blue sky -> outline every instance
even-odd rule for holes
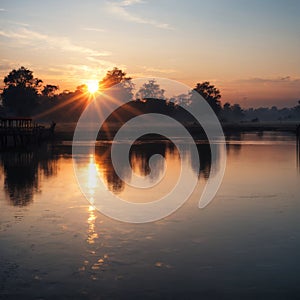
[[[246,106],[269,105],[294,105],[300,98],[300,1],[241,0],[185,1],[156,0],[86,1],[4,1],[0,0],[0,73],[1,79],[13,68],[23,65],[33,70],[35,74],[47,83],[57,84],[62,88],[74,89],[80,84],[89,79],[100,79],[108,70],[115,66],[123,68],[133,77],[150,76],[166,77],[180,81],[192,86],[197,82],[208,80],[217,85],[222,91],[224,101],[239,102]]]

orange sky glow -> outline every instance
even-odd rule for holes
[[[297,13],[300,9],[300,2],[292,0],[284,1],[259,0],[249,1],[227,0],[200,1],[192,0],[188,2],[167,0],[161,1],[128,0],[100,1],[91,0],[87,3],[64,1],[55,1],[39,3],[33,0],[27,1],[15,1],[3,0],[0,6],[0,77],[4,78],[11,69],[23,66],[33,71],[35,76],[42,79],[45,84],[58,84],[61,92],[66,89],[73,91],[77,86],[92,80],[101,80],[108,70],[116,66],[124,70],[132,77],[161,77],[173,79],[194,87],[197,82],[209,81],[218,87],[222,94],[222,102],[240,103],[243,107],[271,106],[275,105],[279,107],[296,105],[300,97],[300,40],[299,36],[300,20]]]

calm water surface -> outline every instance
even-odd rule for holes
[[[300,191],[299,150],[294,135],[278,133],[259,134],[251,133],[229,137],[227,167],[223,183],[213,202],[204,209],[197,209],[199,197],[211,169],[209,146],[199,144],[201,165],[200,170],[194,167],[187,150],[182,163],[189,164],[199,183],[191,198],[177,212],[158,222],[138,225],[122,223],[106,217],[94,209],[81,193],[74,176],[70,146],[66,144],[53,147],[45,146],[35,151],[0,153],[0,299],[51,299],[55,298],[70,299],[266,299],[296,299],[300,292]],[[99,144],[94,156],[88,157],[82,166],[86,171],[86,184],[92,191],[97,182],[95,175],[99,172],[108,189],[129,201],[138,202],[151,201],[170,189],[179,171],[179,155],[171,144],[164,142],[147,141],[136,145],[132,148],[130,160],[133,168],[140,176],[149,174],[148,158],[155,153],[163,154],[170,170],[168,182],[151,193],[137,194],[116,176],[110,160],[109,144]],[[148,180],[154,179],[162,172],[163,166],[157,163]],[[125,177],[129,171],[124,169]]]

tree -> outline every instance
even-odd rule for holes
[[[235,120],[241,120],[244,116],[243,110],[242,109],[239,104],[234,104],[231,109],[232,109],[233,116]]]
[[[298,102],[298,105],[293,108],[294,114],[295,114],[295,118],[298,119],[300,118],[300,99]]]
[[[5,86],[10,87],[10,86],[17,87],[26,87],[35,88],[39,87],[42,82],[42,80],[33,77],[33,72],[26,68],[22,66],[18,69],[13,69],[4,79]]]
[[[177,105],[186,106],[184,107],[189,107],[191,104],[191,98],[192,94],[190,93],[185,93],[187,94],[182,94],[176,95],[172,97],[167,100],[169,102],[167,102],[168,104],[173,103],[177,106]]]
[[[134,85],[132,82],[130,77],[126,77],[126,73],[122,71],[122,70],[115,67],[113,70],[107,72],[106,76],[99,82],[100,90],[104,90],[109,89],[108,93],[109,93],[110,97],[118,99],[122,99],[123,102],[127,102],[132,100],[133,96],[132,89],[133,91]]]
[[[231,110],[231,104],[228,102],[226,102],[223,107],[224,112],[230,112]]]
[[[53,98],[53,97],[58,94],[57,93],[59,89],[59,87],[55,85],[46,84],[48,85],[44,86],[43,90],[42,91],[42,95],[49,98]]]
[[[144,83],[143,85],[136,94],[136,98],[141,100],[144,99],[150,98],[157,99],[165,99],[165,98],[164,94],[165,90],[160,88],[159,83],[158,85],[154,79],[153,80],[149,80],[148,83]]]
[[[38,94],[38,90],[42,82],[42,80],[33,77],[33,72],[29,70],[24,67],[20,67],[22,68],[12,70],[4,79],[5,86],[3,90],[2,96],[3,106],[7,109],[11,111],[15,114],[19,116],[30,116],[38,103],[39,96]]]
[[[195,89],[194,87],[194,91],[198,92],[208,103],[217,115],[221,110],[221,102],[220,104],[221,95],[220,91],[213,85],[212,85],[207,81],[202,83],[197,83]]]
[[[228,121],[232,119],[232,107],[230,103],[228,102],[226,102],[223,106],[223,108],[220,113],[221,120],[224,122]]]
[[[88,86],[86,84],[82,84],[76,87],[76,92],[85,93],[89,92],[88,91]]]
[[[113,70],[108,71],[105,77],[99,82],[100,88],[101,89],[103,90],[111,87],[117,84],[122,83],[130,82],[131,78],[130,77],[126,77],[126,73],[116,67],[114,67]]]

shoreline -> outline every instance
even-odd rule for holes
[[[297,133],[297,127],[299,124],[299,122],[292,121],[294,122],[259,122],[255,123],[251,122],[231,123],[225,123],[221,124],[225,135],[232,134],[240,133],[257,132],[284,132]],[[68,141],[73,139],[73,136],[77,123],[73,122],[71,123],[58,123],[54,135],[54,141]],[[193,137],[203,137],[203,133],[201,129],[197,126],[193,125],[186,125],[186,127],[190,132]],[[120,124],[110,124],[110,135],[113,136],[118,130],[120,128]],[[98,134],[102,135],[100,139],[108,140],[105,134],[106,133],[102,131]]]

